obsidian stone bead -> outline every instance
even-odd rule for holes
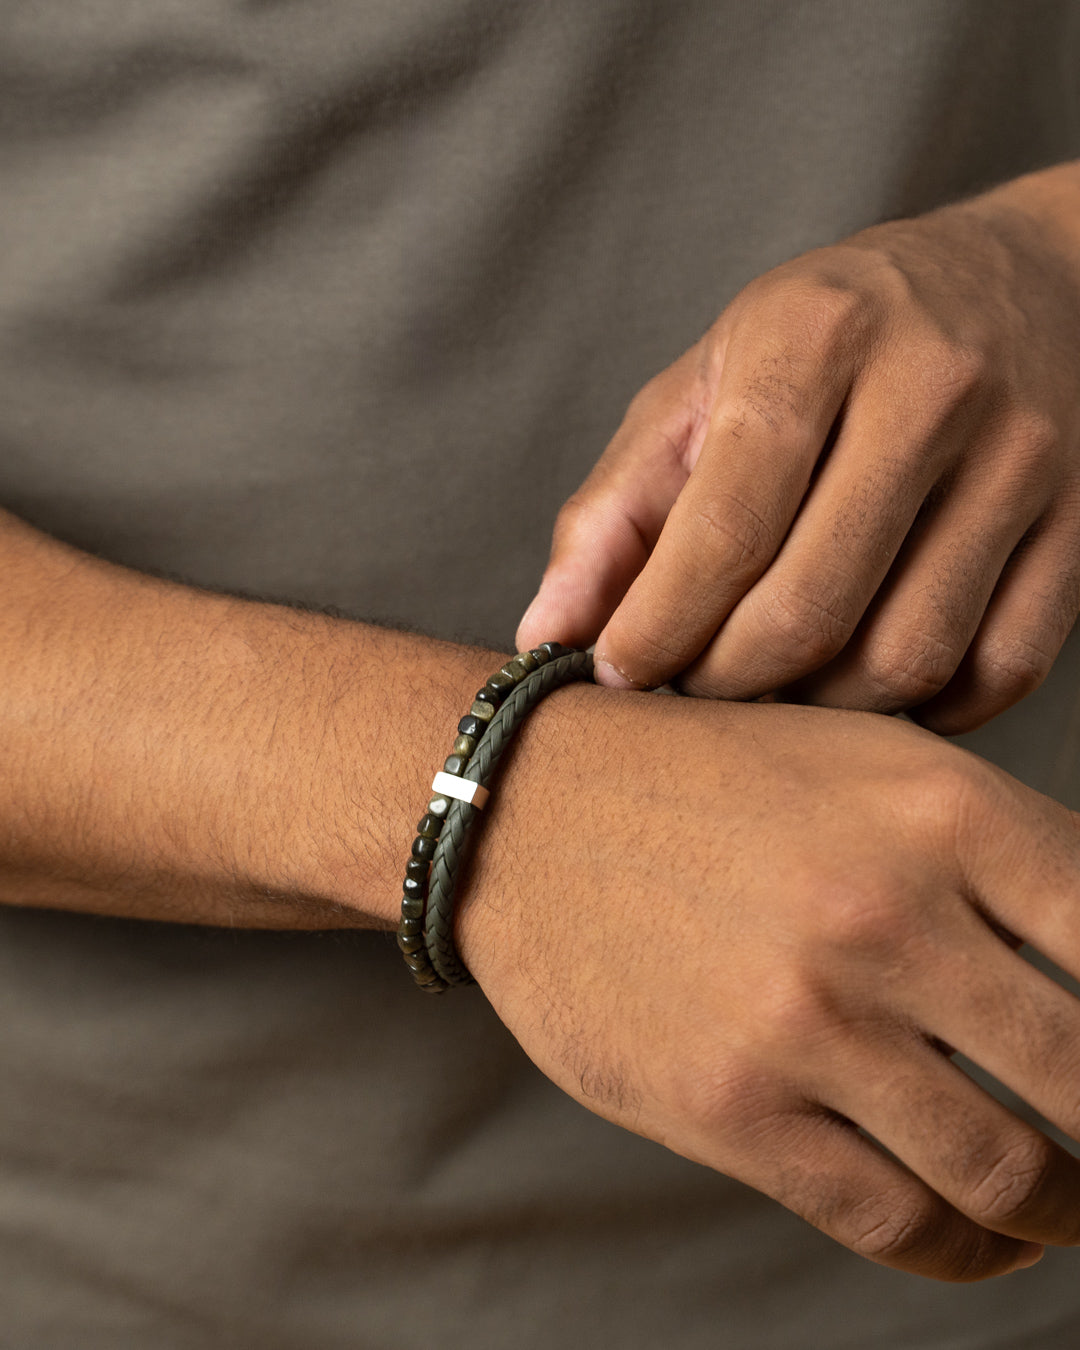
[[[418,836],[413,842],[411,851],[414,859],[430,862],[434,855],[437,841],[433,838]]]
[[[539,664],[531,652],[526,651],[518,654],[508,664],[508,668],[512,671],[520,671],[519,679],[537,669]]]
[[[493,709],[497,709],[501,704],[503,700],[503,694],[493,689],[488,685],[486,685],[476,693],[475,697],[474,708],[476,703],[491,705]]]
[[[485,689],[490,691],[498,697],[501,702],[517,683],[513,676],[500,670],[491,676],[486,683]]]
[[[424,911],[424,898],[422,891],[418,892],[405,892],[401,907],[402,918],[422,918]],[[409,882],[410,885],[418,885],[418,883]]]
[[[449,811],[450,799],[441,795],[434,795],[427,805],[427,813],[444,819]]]
[[[407,956],[417,952],[423,944],[423,938],[420,934],[408,936],[399,931],[396,941],[400,950]]]
[[[416,828],[418,835],[427,838],[437,838],[444,823],[443,819],[432,813],[423,815]]]
[[[426,883],[429,872],[429,860],[418,859],[414,857],[409,860],[406,865],[406,877],[418,880],[423,883]]]
[[[476,737],[469,735],[458,735],[455,739],[452,746],[452,752],[470,758],[475,750],[477,742]]]
[[[422,934],[422,922],[420,918],[407,918],[403,917],[399,926],[398,933],[404,936],[416,936]]]
[[[474,702],[470,710],[470,716],[474,717],[483,724],[489,723],[496,710],[496,706],[491,702],[477,698]]]
[[[530,649],[529,655],[537,662],[537,667],[546,664],[549,659],[549,654],[541,648]]]
[[[486,722],[480,718],[469,714],[460,720],[457,727],[458,733],[477,739],[481,737],[486,729]]]
[[[468,762],[467,757],[459,754],[452,754],[446,760],[443,767],[444,771],[449,774],[460,776],[466,767]]]
[[[407,876],[402,883],[403,894],[408,902],[414,902],[422,906],[423,899],[426,892],[426,881]]]
[[[566,654],[569,649],[557,642],[546,642],[539,645],[538,651],[545,652],[548,660],[554,660]]]
[[[429,972],[436,978],[435,973],[432,969],[427,953],[418,947],[412,953],[406,954],[405,964],[414,974],[422,977]]]

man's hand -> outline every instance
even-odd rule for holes
[[[574,687],[547,699],[525,725],[487,813],[470,878],[462,883],[461,951],[496,1010],[539,1067],[567,1092],[601,1115],[768,1193],[856,1252],[890,1266],[948,1280],[974,1280],[1030,1263],[1038,1253],[1023,1243],[1080,1243],[1080,1163],[985,1093],[948,1058],[948,1046],[962,1051],[1072,1136],[1080,1139],[1080,1003],[1013,951],[1013,938],[1025,938],[1064,968],[1080,976],[1080,840],[1078,817],[968,753],[907,724],[866,714],[786,706],[738,705]]]
[[[639,392],[607,451],[559,515],[545,583],[518,630],[521,646],[549,637],[580,645],[597,640],[598,680],[616,687],[649,687],[678,677],[685,692],[745,700],[780,690],[797,700],[889,712],[919,704],[918,720],[943,733],[973,729],[1033,689],[1047,673],[1080,608],[1080,166],[1069,165],[1021,179],[965,204],[873,228],[777,268],[745,288],[697,345]]]

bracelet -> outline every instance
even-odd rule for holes
[[[435,794],[418,826],[406,872],[398,945],[418,986],[428,992],[442,992],[452,985],[472,983],[472,977],[461,962],[453,943],[454,887],[468,831],[485,803],[503,752],[522,721],[540,699],[565,683],[592,677],[592,655],[553,643],[542,643],[538,648],[516,655],[495,673],[478,693],[469,714],[459,722],[452,753],[432,783]]]

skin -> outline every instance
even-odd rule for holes
[[[1030,1264],[1043,1244],[1080,1242],[1080,1163],[993,1101],[950,1064],[944,1043],[963,1050],[1068,1132],[1080,1138],[1080,1004],[1016,955],[1003,934],[1025,939],[1080,976],[1080,827],[1076,816],[972,756],[910,725],[861,713],[647,696],[584,685],[558,690],[533,712],[510,751],[460,891],[459,947],[496,1011],[542,1071],[594,1112],[763,1190],[870,1260],[941,1279],[977,1280]],[[467,692],[503,661],[503,655],[174,585],[79,553],[0,513],[0,755],[0,900],[6,903],[237,927],[395,927],[408,842]],[[860,1125],[901,1161],[856,1132]]]
[[[593,1111],[765,1191],[858,1253],[885,1264],[944,1280],[977,1280],[1031,1264],[1044,1245],[1080,1242],[1080,1163],[998,1104],[950,1064],[949,1047],[959,1048],[1073,1137],[1080,1138],[1080,1003],[1015,954],[1021,939],[1080,977],[1080,822],[1071,812],[919,728],[854,711],[669,699],[589,686],[558,691],[534,712],[510,755],[462,889],[458,943],[493,1006],[542,1071]],[[0,757],[0,901],[237,927],[394,927],[403,859],[432,774],[469,691],[502,661],[502,655],[172,585],[86,556],[0,512]],[[656,386],[675,390],[714,368],[694,358]],[[659,439],[669,466],[680,458],[666,429]],[[615,594],[586,574],[581,594]],[[1032,519],[1049,522],[1065,492]],[[943,415],[927,438],[948,442]],[[635,430],[651,425],[638,401]],[[865,507],[871,542],[876,499]]]
[[[856,1252],[889,1266],[947,1280],[975,1280],[1029,1263],[1039,1252],[1023,1244],[1080,1242],[1080,1163],[988,1096],[949,1061],[948,1046],[960,1049],[1076,1138],[1080,1133],[1080,1003],[1016,955],[1011,942],[1024,937],[1072,972],[1080,968],[1079,818],[966,752],[908,724],[861,713],[621,694],[586,687],[558,694],[529,722],[486,827],[482,859],[465,891],[460,948],[497,1011],[542,1071],[597,1113],[768,1193]],[[541,787],[556,763],[558,791]]]
[[[946,735],[973,729],[1021,698],[1044,679],[1080,611],[1080,164],[1068,164],[1021,178],[960,205],[871,228],[774,269],[742,290],[699,342],[640,391],[595,469],[561,511],[542,588],[518,629],[519,646],[547,637],[596,648],[599,681],[616,688],[648,688],[674,680],[687,693],[738,700],[775,694],[805,702],[886,712],[911,708],[920,723]]]

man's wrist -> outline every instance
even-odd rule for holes
[[[341,909],[344,922],[391,930],[399,923],[403,872],[416,827],[430,797],[432,776],[443,765],[457,722],[471,703],[474,692],[506,655],[347,621],[314,618],[291,659],[292,715],[278,729],[270,754],[273,775],[291,773],[292,787],[271,803],[273,818],[264,829],[275,840],[270,885]],[[258,843],[253,839],[249,865],[258,872]]]
[[[959,209],[975,212],[992,225],[996,223],[1003,228],[1034,224],[1065,263],[1073,282],[1080,288],[1080,159],[1029,173],[1001,184],[960,205]]]

